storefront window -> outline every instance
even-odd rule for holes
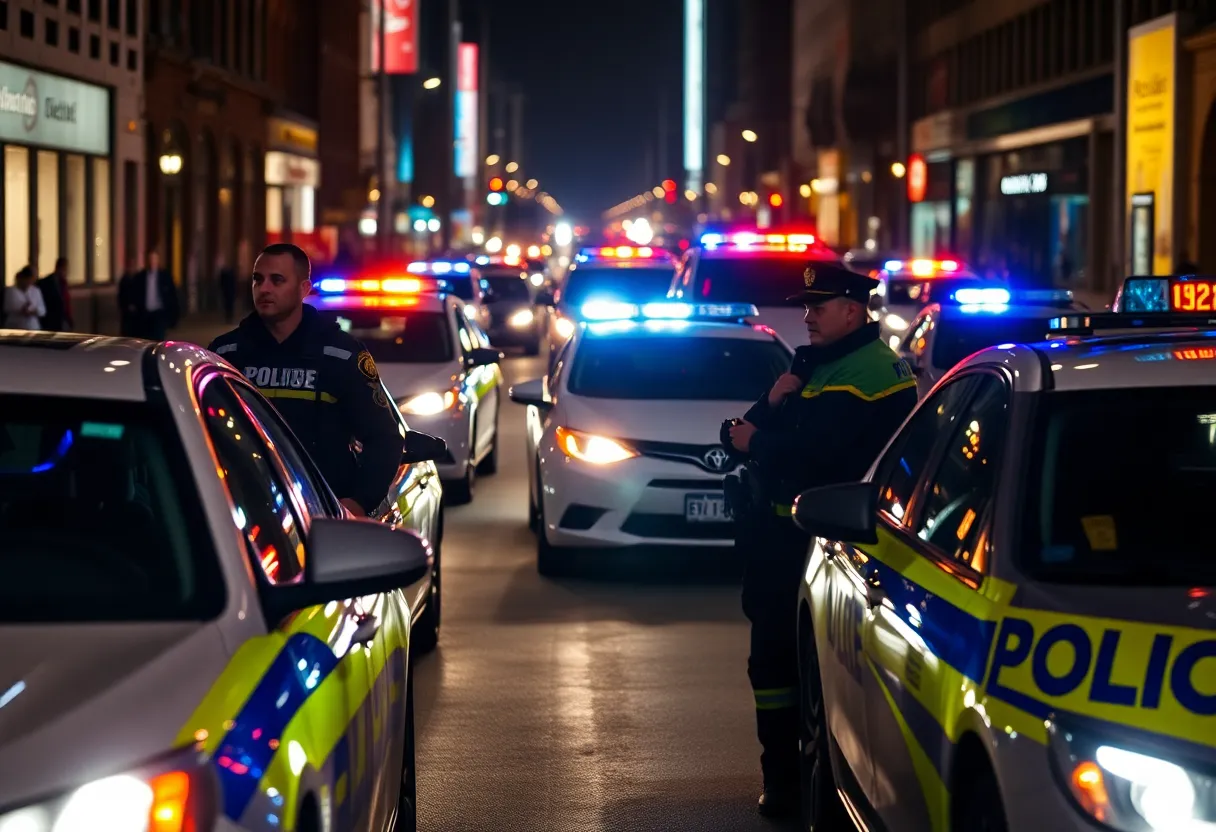
[[[59,239],[59,195],[58,156],[55,152],[39,151],[37,155],[38,174],[37,179],[37,270],[40,275],[50,274],[54,269],[56,259],[60,256]]]
[[[304,186],[299,188],[299,201],[294,224],[292,230],[304,233],[312,233],[315,229],[315,202],[316,190],[310,187]]]
[[[5,182],[4,222],[5,226],[5,268],[3,278],[3,285],[12,285],[16,272],[30,263],[29,194],[29,150],[21,147],[4,146]]]
[[[111,184],[109,159],[95,158],[93,162],[93,218],[94,238],[93,261],[93,278],[95,283],[109,283],[112,277]]]
[[[86,244],[86,205],[87,197],[85,167],[85,158],[78,155],[69,155],[66,159],[66,231],[67,237],[64,247],[68,261],[68,278],[69,284],[77,285],[85,282],[87,245]]]
[[[912,206],[911,217],[912,237],[912,255],[919,257],[933,257],[949,253],[950,245],[950,202],[918,202]]]
[[[266,204],[266,232],[278,234],[283,231],[283,189],[278,187],[268,187],[267,191]]]

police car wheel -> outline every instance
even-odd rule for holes
[[[829,748],[830,737],[827,729],[819,665],[812,632],[807,628],[800,637],[801,714],[799,746],[800,752],[802,810],[802,828],[810,832],[848,827],[834,779]]]
[[[406,720],[402,771],[397,806],[397,815],[393,832],[417,832],[417,815],[416,810],[417,784],[415,764],[414,721],[414,698],[413,691],[414,669],[411,665],[408,674],[406,696]]]
[[[953,827],[970,832],[1007,832],[1008,828],[1001,797],[995,776],[989,766],[983,765],[980,771],[968,778],[964,787],[956,790],[959,802],[956,808],[956,819]]]

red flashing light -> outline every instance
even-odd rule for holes
[[[918,203],[925,199],[927,187],[927,163],[923,156],[914,153],[908,160],[907,171],[907,190],[909,202]]]
[[[783,204],[783,198],[779,193],[774,193],[769,196],[769,203],[772,208],[780,208]]]
[[[662,186],[663,190],[669,193],[674,192],[676,188],[676,184],[674,180],[667,179],[662,182]]]
[[[502,191],[504,187],[504,183],[501,177],[493,177],[489,183],[490,190],[496,192]]]

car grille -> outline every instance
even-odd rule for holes
[[[714,467],[705,459],[710,452],[716,450],[723,450],[720,444],[705,444],[701,445],[652,441],[626,440],[627,444],[644,456],[689,464],[711,473],[720,474],[728,473],[731,469],[729,461],[724,463],[724,467]]]
[[[621,527],[622,532],[641,537],[688,540],[729,540],[734,538],[734,523],[688,523],[681,515],[636,513],[631,513]]]

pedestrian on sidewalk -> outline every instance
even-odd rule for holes
[[[35,284],[35,276],[33,270],[29,265],[17,272],[14,286],[6,287],[4,295],[4,328],[36,331],[41,329],[40,318],[46,314],[45,303],[39,288]]]

